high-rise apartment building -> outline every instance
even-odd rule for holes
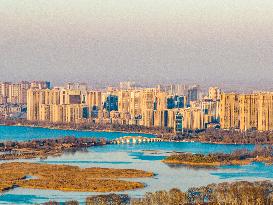
[[[27,91],[27,119],[31,121],[39,121],[56,122],[77,123],[84,119],[88,117],[88,111],[86,105],[82,103],[81,98],[80,91],[61,89],[56,88],[52,89],[42,89],[32,88]]]
[[[223,93],[221,94],[220,109],[220,124],[221,128],[225,129],[236,128],[236,129],[239,128],[239,95],[235,93]]]
[[[214,101],[222,99],[221,98],[221,89],[217,87],[210,87],[209,89],[209,93],[208,95],[209,99],[215,100]]]
[[[193,130],[200,129],[204,129],[203,114],[201,108],[184,108],[186,109],[182,109],[181,111],[183,118],[183,127],[186,129]]]
[[[131,90],[130,97],[130,103],[129,112],[131,116],[132,122],[131,124],[136,124],[140,123],[138,122],[140,118],[141,114],[141,91],[139,90],[133,90],[132,92]]]
[[[141,91],[141,113],[142,119],[141,121],[143,126],[150,127],[154,126],[153,125],[153,115],[155,99],[155,90],[153,89],[145,89]]]
[[[202,110],[204,118],[204,127],[206,128],[212,123],[218,123],[220,118],[220,113],[219,115],[220,107],[220,101],[218,100],[206,99],[204,99],[200,101],[200,106]]]
[[[251,129],[256,129],[260,131],[264,131],[273,130],[273,93],[267,93],[257,92],[259,93],[245,94],[234,94],[236,93],[229,94],[221,94],[220,111],[220,116],[221,128],[228,129],[235,128],[239,128],[244,131]]]
[[[86,100],[88,108],[91,110],[89,111],[96,111],[102,108],[103,104],[102,106],[102,95],[101,91],[88,91],[87,94],[87,100]]]
[[[200,86],[198,85],[194,85],[190,87],[189,87],[188,91],[187,100],[187,105],[190,106],[190,103],[193,101],[197,101],[199,99],[200,91]]]
[[[257,128],[258,126],[258,108],[259,110],[258,103],[258,94],[242,94],[240,95],[239,96],[239,119],[240,129],[243,130],[247,130],[253,128]]]
[[[31,88],[44,89],[50,89],[51,85],[49,81],[35,81],[31,82],[30,88],[31,86]]]
[[[125,113],[129,112],[130,108],[130,101],[131,95],[131,91],[127,90],[120,90],[118,93],[118,111],[121,113]]]
[[[260,131],[264,131],[273,130],[273,93],[261,93],[258,97],[258,130]]]

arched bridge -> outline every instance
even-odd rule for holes
[[[112,143],[117,144],[134,144],[138,143],[153,142],[158,142],[163,140],[159,138],[151,138],[140,136],[123,136],[125,137],[120,137],[113,140]]]

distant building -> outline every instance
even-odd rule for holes
[[[109,97],[108,95],[104,103],[104,109],[105,109],[109,112],[114,111],[118,111],[118,96],[113,95],[109,95]]]
[[[125,81],[127,82],[120,82],[120,85],[119,86],[121,90],[126,90],[135,88],[135,82],[129,81]]]
[[[187,100],[187,105],[190,106],[190,103],[193,101],[197,101],[199,99],[200,91],[200,86],[198,85],[194,85],[190,87],[189,86]]]
[[[61,89],[56,88],[54,89],[42,89],[32,88],[27,91],[27,119],[31,121],[39,121],[56,122],[77,123],[89,117],[88,113],[88,109],[86,105],[82,103],[80,91]]]
[[[233,128],[238,129],[239,127],[239,95],[235,93],[223,93],[221,94],[220,109],[220,124],[221,128],[225,129],[229,129]]]
[[[31,87],[30,85],[31,88],[44,89],[50,89],[51,87],[51,83],[48,81],[35,81],[31,82]]]
[[[264,131],[273,130],[273,93],[267,92],[256,92],[258,93],[246,94],[237,94],[233,93],[227,94],[223,93],[221,96],[220,109],[220,122],[221,128],[228,129],[234,128],[239,129],[245,131],[251,129],[256,129],[260,131]]]
[[[217,87],[210,87],[209,90],[209,96],[208,94],[209,99],[216,100],[214,101],[219,100],[221,99],[221,89]]]

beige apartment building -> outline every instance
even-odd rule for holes
[[[235,128],[239,128],[239,95],[235,93],[223,93],[221,94],[220,109],[220,124],[221,128],[226,129]]]
[[[28,82],[22,81],[24,82],[17,83],[13,83],[5,82],[1,84],[0,85],[0,103],[3,104],[7,103],[16,104],[26,104],[27,100],[27,91],[30,87],[30,83]]]
[[[102,92],[100,91],[88,91],[87,94],[87,106],[91,109],[95,108],[100,109],[101,109],[102,105],[103,107],[102,102]]]
[[[273,130],[273,93],[264,93],[258,96],[258,106],[259,104],[258,113],[258,130],[262,131]]]
[[[240,95],[239,96],[239,114],[240,130],[247,130],[253,128],[258,128],[258,111],[259,107],[258,102],[258,94],[242,94]]]
[[[208,95],[209,99],[215,100],[213,101],[220,100],[221,96],[221,89],[217,87],[210,87],[209,90],[209,97]]]
[[[152,127],[153,125],[153,114],[154,108],[155,94],[155,90],[153,89],[145,89],[141,91],[141,104],[140,102],[141,108],[142,121],[141,125],[148,127]]]
[[[83,118],[84,112],[86,105],[81,103],[82,102],[81,95],[78,91],[73,90],[61,89],[55,88],[57,89],[39,89],[35,88],[27,90],[27,119],[31,121],[38,121],[57,122],[76,123],[80,122]]]
[[[203,129],[204,127],[203,117],[203,113],[201,109],[202,108],[184,108],[186,109],[182,109],[181,111],[183,118],[183,127],[186,129],[194,130],[199,129]]]
[[[234,128],[238,128],[241,130],[256,129],[260,131],[264,131],[273,130],[273,93],[257,92],[259,93],[245,94],[233,94],[235,93],[223,94],[221,95],[220,110],[220,120],[221,128],[228,129]]]

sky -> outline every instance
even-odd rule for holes
[[[225,82],[249,82],[260,83],[269,82],[273,84],[273,0],[268,0],[0,0],[0,81],[41,80],[49,80],[55,83],[71,82],[81,81],[89,84],[110,83],[131,80],[142,83],[183,82],[187,81],[216,83]]]

